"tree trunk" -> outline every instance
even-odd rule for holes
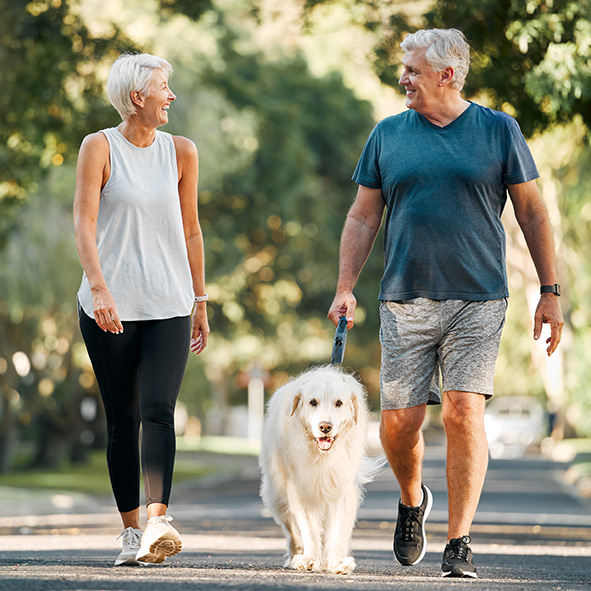
[[[0,383],[0,473],[5,473],[11,468],[13,435],[14,429],[14,420],[11,401],[11,391],[4,379]]]

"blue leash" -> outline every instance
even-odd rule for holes
[[[330,362],[331,365],[342,364],[344,355],[347,337],[347,317],[341,317],[337,326],[333,345],[331,361]]]

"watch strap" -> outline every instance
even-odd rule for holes
[[[556,283],[557,284],[551,285],[542,285],[540,288],[540,294],[548,293],[552,293],[558,296],[561,296],[560,285]]]

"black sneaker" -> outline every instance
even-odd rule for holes
[[[451,539],[447,544],[443,553],[442,572],[442,577],[464,577],[477,578],[477,574],[476,569],[472,561],[473,555],[469,545],[472,539],[468,536],[462,536],[464,537]]]
[[[424,526],[426,520],[431,510],[433,499],[431,491],[424,485],[422,485],[423,495],[422,503],[417,507],[409,507],[399,502],[397,523],[394,536],[393,549],[395,558],[401,565],[408,566],[414,565],[420,562],[423,558],[427,549],[427,543]]]

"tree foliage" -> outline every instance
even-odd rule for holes
[[[13,214],[27,199],[50,168],[63,164],[71,158],[89,127],[101,128],[112,116],[104,97],[101,65],[113,60],[120,49],[135,48],[115,26],[110,33],[98,38],[91,34],[76,12],[74,3],[67,0],[30,1],[26,0],[0,0],[0,72],[2,83],[0,98],[0,247],[13,223]]]
[[[73,230],[71,220],[71,192],[73,173],[72,168],[60,167],[41,182],[42,199],[35,195],[14,213],[14,221],[19,230],[11,233],[0,261],[0,473],[14,463],[15,444],[22,439],[32,443],[31,462],[46,465],[58,463],[63,459],[83,459],[87,447],[103,440],[103,414],[98,403],[98,392],[84,348],[78,336],[75,295],[80,279],[79,265],[73,245]],[[81,413],[82,403],[93,406],[95,413],[90,421],[85,421]],[[70,174],[61,176],[66,169]]]
[[[205,159],[208,153],[218,154],[217,162],[207,162],[217,169],[215,175],[203,165],[203,178],[200,184],[200,216],[205,236],[208,291],[210,295],[211,350],[206,363],[211,380],[218,381],[219,398],[240,394],[231,376],[258,363],[275,374],[299,372],[311,363],[328,363],[334,328],[325,317],[336,287],[339,236],[356,188],[350,178],[363,143],[374,123],[371,106],[345,87],[340,74],[334,73],[321,78],[312,76],[302,56],[270,58],[254,46],[246,51],[238,35],[225,25],[226,34],[220,40],[215,66],[206,68],[198,79],[193,79],[194,88],[183,86],[182,94],[197,94],[197,103],[209,101],[212,107],[208,117],[196,125],[194,115],[188,110],[179,118],[172,117],[174,129],[192,135]],[[372,302],[376,302],[377,284],[360,287]]]
[[[373,124],[370,105],[359,100],[345,87],[337,73],[322,79],[312,77],[302,59],[266,64],[261,56],[233,54],[225,51],[227,68],[221,73],[210,73],[209,82],[220,91],[239,113],[251,113],[254,117],[254,135],[246,147],[252,154],[239,174],[226,175],[216,200],[207,201],[202,209],[205,220],[214,220],[210,229],[226,238],[226,249],[210,255],[211,277],[226,275],[235,260],[249,261],[263,253],[260,269],[248,275],[244,293],[236,294],[244,306],[244,317],[248,319],[249,328],[267,333],[278,321],[264,295],[263,286],[279,282],[291,282],[294,289],[293,307],[303,318],[314,312],[326,313],[336,278],[336,264],[339,234],[354,191],[350,178],[359,150]],[[236,215],[237,209],[244,214]]]
[[[76,364],[73,343],[76,339],[75,308],[71,303],[75,284],[65,279],[79,274],[71,241],[71,186],[60,187],[67,202],[54,203],[42,201],[52,193],[46,183],[50,173],[72,161],[82,138],[89,131],[112,124],[112,109],[105,100],[101,68],[115,58],[122,49],[134,50],[134,46],[115,25],[103,36],[93,36],[77,13],[76,4],[63,0],[40,1],[0,0],[0,72],[2,83],[0,98],[0,248],[2,252],[0,273],[0,471],[10,466],[12,444],[22,432],[29,432],[38,445],[36,456],[39,462],[59,461],[63,453],[72,457],[73,450],[80,449],[80,423],[76,400],[87,391],[77,382],[84,371],[90,396],[97,395],[86,369]],[[31,196],[36,200],[30,209],[25,208]]]
[[[192,19],[197,21],[208,11],[213,9],[213,5],[212,0],[158,0],[159,7],[165,17],[166,16],[171,17],[177,14],[183,14]]]
[[[579,115],[589,128],[591,124],[591,3],[568,0],[437,0],[431,9],[420,18],[410,17],[404,5],[387,1],[373,0],[367,4],[362,18],[366,27],[376,33],[374,69],[384,83],[397,87],[401,54],[399,44],[407,33],[426,27],[448,28],[453,27],[461,29],[470,42],[472,50],[472,66],[463,92],[469,97],[484,94],[492,108],[508,111],[518,119],[526,136],[543,131],[553,124],[567,122]],[[320,3],[315,0],[309,4],[314,5]]]

